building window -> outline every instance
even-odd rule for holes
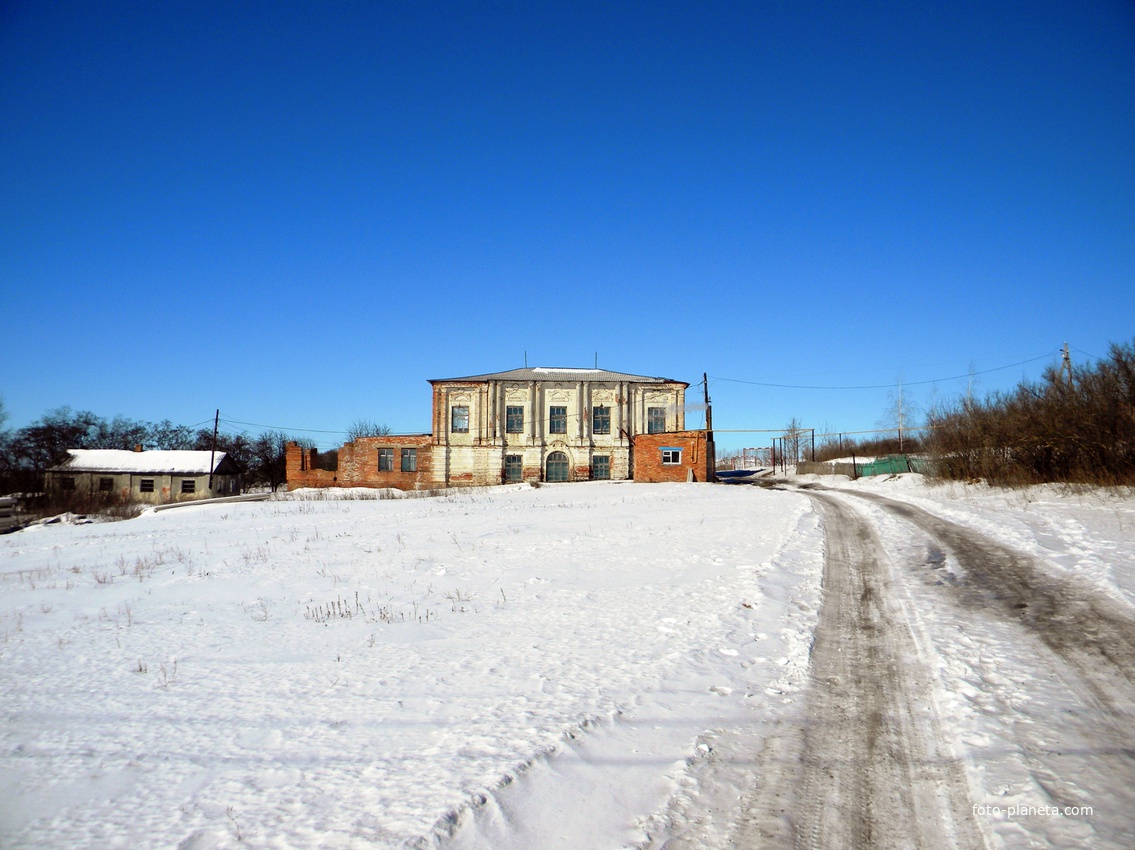
[[[401,472],[417,472],[417,451],[413,448],[403,448],[401,451]]]
[[[610,456],[594,456],[592,460],[592,478],[595,480],[610,480]]]
[[[63,476],[59,478],[59,489],[66,491],[72,491],[76,489],[75,478],[71,476]]]
[[[595,434],[610,434],[611,424],[610,408],[606,406],[597,406],[593,408],[593,423],[592,432]]]
[[[680,448],[668,447],[661,448],[662,456],[662,465],[680,465],[682,451]]]
[[[566,454],[562,452],[553,452],[548,457],[546,463],[546,480],[549,482],[567,482],[569,479],[569,462]]]
[[[155,479],[141,479],[139,483],[139,490],[143,493],[153,493],[155,490]]]
[[[378,470],[381,472],[388,472],[393,471],[393,462],[394,454],[392,448],[378,448]]]
[[[524,408],[521,406],[507,406],[506,411],[506,429],[507,433],[518,434],[523,432],[524,422]]]
[[[468,433],[469,429],[469,407],[465,405],[454,405],[451,410],[451,433]]]
[[[504,474],[504,479],[506,483],[520,483],[523,479],[523,457],[520,455],[506,455],[505,459]]]
[[[99,486],[98,488],[100,492],[111,492],[113,489],[114,479],[109,477],[99,477]]]
[[[183,479],[181,482],[181,493],[186,494],[191,494],[196,492],[196,481],[191,479]]]
[[[567,410],[566,406],[553,406],[549,408],[549,433],[558,434],[567,434]]]
[[[647,411],[647,433],[651,434],[658,433],[662,433],[666,431],[666,409],[662,407],[650,407]]]

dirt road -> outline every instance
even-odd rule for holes
[[[1135,622],[1128,607],[1068,578],[1059,578],[1025,554],[908,503],[859,492],[836,492],[813,486],[805,488],[823,519],[825,550],[824,590],[811,659],[811,682],[800,708],[765,735],[731,827],[727,847],[748,848],[1131,847],[1135,828]],[[725,842],[705,842],[695,825],[665,847],[719,846]],[[718,759],[719,776],[702,777],[705,787],[726,787],[731,756]],[[1006,818],[1010,803],[1018,804],[1027,815]],[[1061,812],[1060,830],[1051,830],[1053,812]]]

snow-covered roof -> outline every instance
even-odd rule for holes
[[[674,383],[689,386],[686,382],[663,377],[637,375],[612,371],[604,369],[557,367],[526,367],[501,372],[455,378],[431,379],[429,383],[438,383],[452,381],[482,382],[487,381],[558,381],[660,383]]]
[[[226,452],[217,451],[214,456],[210,451],[178,450],[135,451],[102,449],[85,450],[68,450],[70,459],[52,468],[57,471],[92,472],[116,472],[201,475],[213,473],[226,457]],[[214,465],[210,470],[210,458],[214,459]]]

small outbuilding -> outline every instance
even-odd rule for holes
[[[712,460],[707,461],[707,454],[711,449],[712,444],[708,442],[708,432],[703,429],[651,434],[640,434],[634,438],[635,463],[633,473],[635,482],[705,482]]]
[[[116,499],[124,501],[159,504],[232,495],[240,492],[241,474],[237,463],[224,452],[177,450],[136,451],[100,449],[86,450],[68,450],[69,459],[46,471],[45,488],[54,495]]]

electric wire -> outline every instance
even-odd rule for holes
[[[865,385],[826,386],[822,385],[795,385],[764,382],[718,376],[710,376],[716,381],[721,381],[773,388],[815,390],[859,390],[892,389],[898,382],[893,382],[885,384]],[[917,386],[962,379],[1017,367],[1042,360],[1051,357],[1054,352],[1050,351],[1042,355],[1032,358],[1003,366],[946,377],[916,381],[901,381],[902,386]]]

